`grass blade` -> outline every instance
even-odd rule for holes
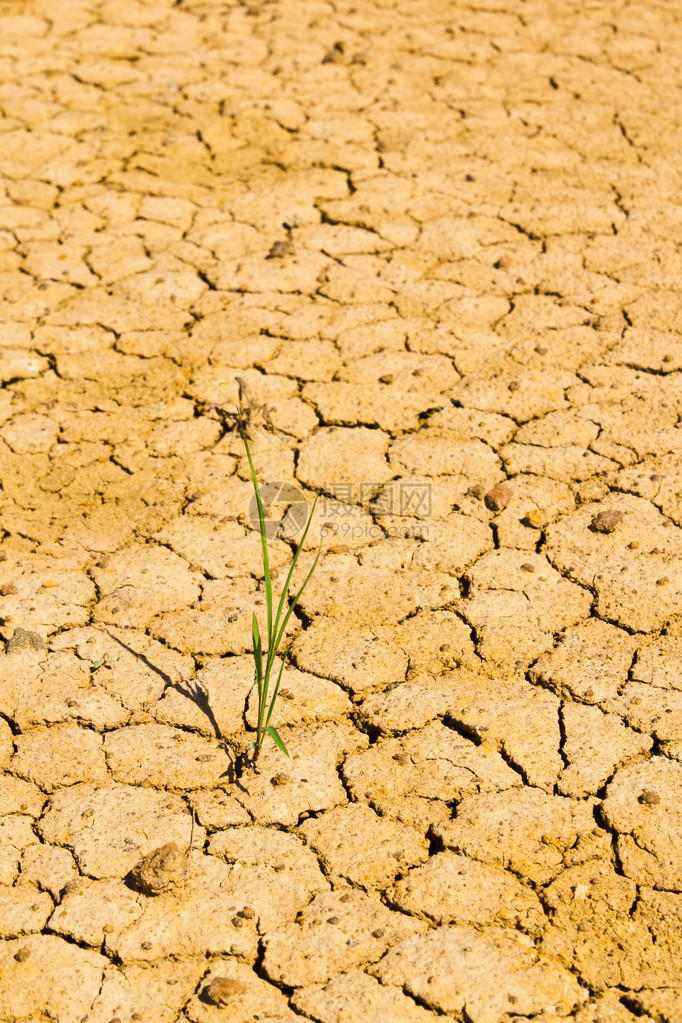
[[[252,622],[252,633],[254,648],[254,658],[259,698],[261,698],[262,688],[262,647],[257,619],[254,612]]]
[[[272,586],[270,573],[264,510],[249,446],[247,441],[245,432],[240,421],[239,429],[245,448],[249,465],[251,478],[257,502],[261,539],[262,555],[266,593],[268,646],[268,657],[272,644]]]
[[[275,657],[285,632],[289,619],[318,563],[322,548],[322,542],[312,566],[285,614],[289,588],[297,562],[312,522],[319,495],[317,494],[300,541],[293,556],[292,561],[273,622],[273,606],[272,579],[269,565],[268,542],[264,507],[247,438],[241,419],[238,420],[238,427],[246,451],[252,484],[254,489],[258,511],[267,611],[267,654],[264,665],[262,642],[256,615],[252,615],[252,632],[255,670],[258,692],[258,709],[257,730],[253,763],[254,767],[260,754],[265,734],[268,733],[288,758],[289,754],[277,730],[270,723],[277,699],[290,646],[284,652],[272,698],[268,701],[270,679]]]
[[[291,644],[286,649],[283,656],[276,684],[265,723],[266,729],[269,724],[275,704],[276,699],[279,692],[281,682],[285,665]]]
[[[321,547],[317,554],[314,562],[304,581],[296,594],[289,608],[278,633],[275,638],[276,645],[279,645],[289,620],[297,604],[299,599],[317,566],[321,553]]]
[[[273,632],[272,657],[270,657],[270,647],[268,651],[268,664],[271,665],[282,637],[289,618],[295,605],[317,564],[321,550],[321,546],[312,569],[298,593],[296,599],[290,607],[282,626],[280,628],[280,620],[287,597],[289,586],[300,554],[311,524],[319,496],[319,493],[315,498],[306,526],[293,558],[282,592],[275,617]]]
[[[274,726],[268,726],[266,730],[271,736],[279,748],[284,752],[287,757],[289,757],[289,754],[284,743]]]

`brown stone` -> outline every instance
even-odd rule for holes
[[[210,983],[204,990],[204,998],[211,1004],[221,1006],[226,1006],[236,997],[245,993],[247,989],[245,984],[241,981],[234,978],[219,976],[213,978]]]
[[[600,512],[591,520],[591,528],[593,531],[607,534],[614,532],[622,522],[624,518],[624,513],[614,509]]]
[[[177,884],[182,876],[185,864],[185,857],[174,841],[154,850],[141,859],[132,871],[133,877],[140,888],[148,895],[155,895]]]
[[[7,654],[15,654],[25,650],[32,650],[42,652],[45,650],[45,640],[38,634],[22,628],[17,627],[7,644],[6,650]]]
[[[548,519],[546,512],[542,509],[536,508],[528,511],[523,520],[524,525],[526,525],[532,528],[541,529],[547,525]]]
[[[485,494],[485,504],[492,512],[498,512],[504,509],[513,496],[514,491],[512,486],[507,483],[500,483],[495,486]]]

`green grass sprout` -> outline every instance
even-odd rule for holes
[[[105,653],[102,658],[93,662],[92,665],[93,670],[96,670],[103,666],[109,669],[113,668],[114,662],[108,653]]]
[[[291,643],[286,647],[274,688],[270,696],[272,669],[290,618],[305,588],[317,566],[321,552],[321,545],[310,570],[285,613],[288,590],[297,562],[310,527],[319,495],[315,497],[314,503],[300,541],[297,546],[276,611],[273,616],[273,595],[268,552],[265,513],[249,446],[243,426],[239,420],[239,430],[245,447],[258,509],[267,615],[266,652],[264,652],[257,618],[254,612],[252,623],[253,652],[258,696],[258,712],[256,740],[252,747],[254,751],[252,765],[256,765],[265,738],[268,734],[287,757],[288,751],[281,737],[271,721],[280,687],[284,668]]]

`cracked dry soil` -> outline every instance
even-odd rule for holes
[[[467,1023],[680,1023],[682,1016],[682,346],[679,335],[682,16],[674,3],[404,0],[0,0],[0,525],[0,964],[0,1019],[5,1023],[427,1023],[445,1018]],[[257,720],[249,653],[251,612],[264,613],[258,536],[249,527],[249,470],[228,409],[246,405],[258,478],[323,493],[299,569],[323,539],[324,555],[295,617],[277,724],[293,756],[265,749],[258,774],[235,770]],[[293,548],[285,535],[271,544],[277,590]]]

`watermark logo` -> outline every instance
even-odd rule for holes
[[[430,533],[429,527],[423,524],[405,521],[399,523],[379,525],[374,523],[362,523],[350,521],[345,518],[325,521],[321,528],[322,539],[335,540],[343,542],[365,540],[369,542],[391,537],[397,537],[405,539],[419,539],[428,540]]]
[[[278,481],[263,484],[259,489],[261,499],[263,506],[267,540],[280,539],[293,540],[302,532],[308,520],[309,506],[303,491],[294,483]],[[260,530],[257,499],[255,493],[250,502],[248,512],[251,529]]]
[[[386,536],[427,539],[430,530],[423,520],[430,518],[432,506],[432,484],[401,481],[388,483],[335,481],[321,484],[317,509],[320,515],[320,534],[323,539],[356,540],[364,538],[374,541]],[[295,483],[279,481],[263,484],[259,491],[263,504],[267,538],[274,539],[295,540],[300,536],[308,520],[309,505],[304,491]],[[248,514],[250,525],[255,530],[259,529],[258,505],[254,494],[249,505]],[[366,521],[368,514],[390,520],[380,524]]]
[[[342,519],[356,518],[363,512],[370,511],[377,516],[406,516],[420,518],[430,518],[432,507],[432,489],[430,483],[412,483],[408,481],[398,481],[391,483],[351,483],[329,482],[322,485],[323,494],[320,500],[320,512],[328,519]]]

